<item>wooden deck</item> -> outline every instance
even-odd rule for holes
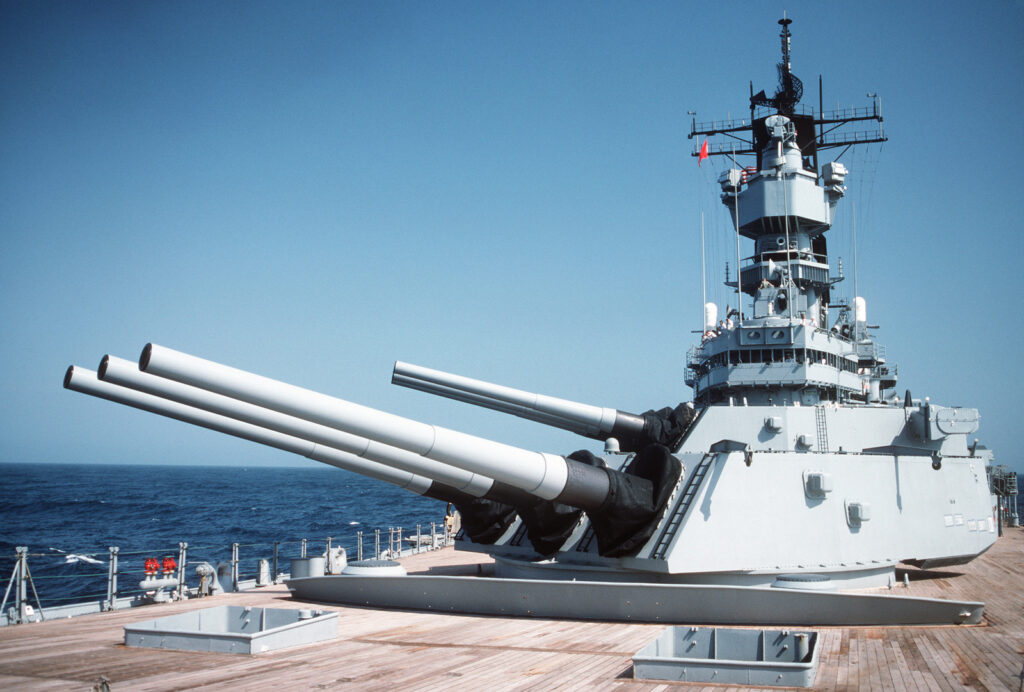
[[[253,656],[133,649],[123,646],[123,625],[183,611],[225,604],[300,608],[282,585],[218,597],[33,624],[0,628],[0,689],[90,689],[105,677],[113,690],[250,689],[571,690],[652,690],[684,687],[720,691],[729,687],[632,681],[631,656],[656,635],[665,625],[523,619],[372,610],[367,608],[325,607],[339,613],[339,635],[336,640]],[[910,588],[897,587],[903,594],[985,601],[985,624],[978,626],[857,628],[817,628],[821,656],[814,688],[850,690],[1022,690],[1024,682],[1024,529],[1009,529],[990,551],[968,565],[926,575],[912,570]],[[449,572],[473,567],[475,557],[448,549],[405,559],[408,571]]]

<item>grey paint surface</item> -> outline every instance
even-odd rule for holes
[[[285,582],[295,597],[307,601],[374,607],[495,615],[596,620],[706,624],[756,625],[812,625],[973,624],[981,622],[983,603],[869,594],[808,591],[755,587],[534,580],[439,576],[363,577],[341,575],[289,580]]]
[[[797,687],[813,686],[818,660],[817,634],[813,632],[794,632],[783,630],[712,629],[692,627],[669,627],[633,656],[634,678],[660,680]]]

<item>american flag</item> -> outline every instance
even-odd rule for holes
[[[758,169],[757,166],[749,166],[742,169],[741,176],[741,182],[744,184],[752,177],[758,173]]]

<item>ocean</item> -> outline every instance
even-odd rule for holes
[[[281,468],[2,463],[0,475],[0,588],[5,589],[14,567],[15,546],[28,547],[28,566],[43,607],[105,598],[110,545],[118,547],[119,595],[137,593],[146,558],[178,557],[178,542],[188,542],[188,562],[208,561],[213,565],[231,558],[231,543],[238,543],[242,578],[256,576],[259,558],[272,559],[274,541],[279,542],[280,571],[288,571],[290,558],[300,555],[300,540],[306,538],[308,555],[323,554],[327,537],[348,551],[349,559],[355,559],[358,530],[364,533],[364,557],[372,557],[375,529],[382,529],[381,548],[387,549],[389,527],[402,527],[405,536],[415,535],[417,523],[428,536],[432,521],[441,529],[446,505],[402,489],[329,467]],[[192,568],[185,570],[190,586],[198,581]]]

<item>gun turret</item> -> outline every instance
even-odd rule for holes
[[[692,405],[683,404],[673,409],[667,408],[638,415],[611,408],[600,407],[512,388],[399,361],[394,367],[391,383],[491,409],[573,432],[585,437],[602,441],[612,437],[618,441],[623,451],[639,451],[649,444],[654,443],[670,446],[688,427],[695,415]]]
[[[510,485],[538,498],[586,510],[594,526],[601,554],[612,556],[636,552],[653,530],[658,517],[681,472],[681,464],[663,445],[648,445],[624,473],[606,468],[591,459],[535,452],[394,415],[250,373],[150,343],[144,348],[138,367],[142,371],[397,448]]]

